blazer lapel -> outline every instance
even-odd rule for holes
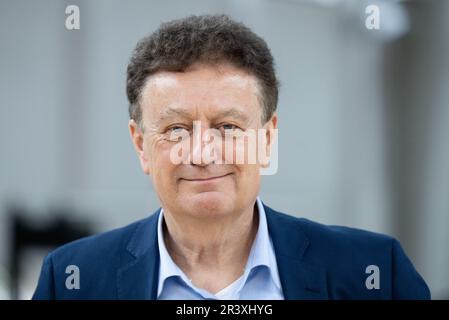
[[[300,221],[293,217],[279,213],[264,205],[270,236],[272,240],[276,256],[281,283],[285,299],[289,300],[316,299],[328,299],[327,284],[325,270],[317,266],[311,265],[304,261],[303,257],[310,244],[308,239],[301,226]]]
[[[153,300],[157,299],[158,274],[159,270],[159,254],[157,236],[157,225],[160,209],[154,213],[154,214],[140,223],[136,228],[126,247],[126,254],[117,273],[117,287],[119,299],[149,299]]]

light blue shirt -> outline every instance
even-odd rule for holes
[[[268,299],[279,300],[284,300],[273,245],[269,234],[265,211],[261,201],[258,196],[257,201],[257,205],[259,216],[259,223],[258,230],[249,255],[245,269],[241,277],[222,290],[214,294],[193,285],[186,275],[174,262],[168,252],[165,245],[162,226],[163,220],[163,209],[161,209],[158,221],[158,242],[160,258],[159,275],[157,298],[158,300],[178,299],[195,300],[208,299],[243,300],[264,300]]]

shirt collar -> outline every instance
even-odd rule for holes
[[[259,224],[257,233],[255,238],[249,255],[247,264],[245,268],[245,273],[249,274],[250,271],[254,268],[259,266],[263,266],[267,267],[274,282],[278,289],[281,288],[279,276],[277,268],[276,258],[273,245],[269,234],[268,227],[265,210],[262,202],[258,196],[256,202],[259,214]]]
[[[259,215],[259,223],[258,230],[251,249],[243,276],[245,279],[244,284],[249,274],[255,267],[264,266],[268,268],[273,281],[278,289],[281,289],[279,274],[277,268],[276,259],[273,245],[269,235],[265,210],[262,202],[258,196],[256,202]],[[163,208],[161,208],[158,219],[158,244],[160,259],[159,279],[157,296],[159,297],[162,291],[166,279],[170,277],[180,277],[186,284],[191,285],[190,279],[185,274],[174,262],[169,254],[165,245],[163,233]]]

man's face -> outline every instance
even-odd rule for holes
[[[227,64],[216,66],[197,64],[183,72],[160,72],[149,77],[142,92],[141,101],[143,131],[131,120],[129,125],[132,138],[144,172],[151,176],[155,188],[163,207],[173,213],[180,213],[203,218],[241,212],[254,204],[260,185],[260,162],[252,163],[236,163],[236,153],[243,151],[235,143],[231,144],[233,161],[225,161],[224,142],[224,131],[231,129],[236,133],[242,133],[263,128],[270,129],[276,127],[276,114],[266,124],[262,124],[262,109],[260,103],[260,95],[256,78],[239,69]],[[180,163],[173,160],[173,150],[180,142],[189,147],[182,157],[189,160]],[[192,138],[183,142],[173,138],[174,135]],[[199,144],[195,145],[193,133],[196,129]],[[246,139],[242,149],[248,149],[248,139]],[[210,146],[220,147],[210,154]],[[235,141],[241,138],[235,137],[231,141]],[[222,132],[223,140],[218,139]]]

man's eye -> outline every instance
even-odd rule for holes
[[[169,129],[169,133],[174,133],[178,134],[180,133],[184,133],[188,131],[186,128],[178,126],[174,126],[176,127],[173,127]]]
[[[224,124],[220,126],[222,127],[220,128],[223,128],[223,130],[234,130],[241,129],[235,125],[231,124]]]
[[[165,138],[170,141],[179,141],[180,137],[182,139],[186,137],[190,134],[188,129],[184,128],[186,127],[178,126],[174,126],[170,128],[169,128],[166,133],[167,137]]]
[[[183,134],[188,134],[189,132],[189,130],[187,128],[179,126],[174,126],[170,128],[169,128],[167,132],[170,134],[178,134],[176,135]]]

